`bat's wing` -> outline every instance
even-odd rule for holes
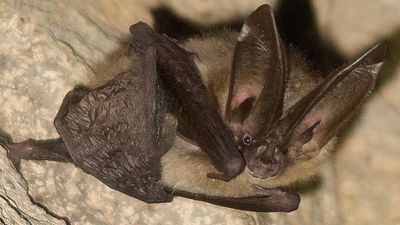
[[[110,187],[146,202],[164,202],[172,200],[172,196],[164,190],[160,183],[160,157],[172,146],[175,135],[175,119],[167,115],[167,103],[163,96],[162,89],[157,86],[156,51],[153,47],[149,47],[140,55],[138,64],[133,71],[129,71],[121,74],[103,86],[90,91],[83,88],[77,88],[68,93],[55,119],[55,125],[65,144],[75,164],[86,172],[94,176]]]
[[[160,70],[160,78],[170,91],[179,104],[181,108],[174,111],[182,111],[190,120],[188,121],[190,126],[196,135],[196,142],[210,157],[211,162],[222,174],[215,175],[214,178],[229,180],[233,178],[242,172],[245,166],[244,160],[237,147],[232,134],[220,116],[219,109],[217,103],[209,94],[201,78],[193,59],[193,55],[178,46],[166,37],[157,34],[146,24],[140,22],[130,27],[130,30],[134,38],[134,43],[137,44],[136,48],[140,48],[140,45],[146,46],[153,45],[157,50],[157,65]]]

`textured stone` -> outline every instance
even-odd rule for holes
[[[325,38],[332,41],[341,52],[349,56],[356,54],[361,50],[380,40],[384,39],[395,32],[400,28],[400,5],[398,0],[354,0],[350,1],[344,0],[312,0],[316,9],[319,25]]]
[[[122,16],[117,21],[130,21],[125,24],[137,22],[134,18],[139,18],[143,13],[149,17],[149,10],[140,12],[140,3],[133,14],[118,14],[119,9],[107,6],[108,10],[117,10],[110,12],[101,12],[106,6],[98,5],[94,1],[79,5],[75,2],[61,1],[56,3],[51,1],[24,1],[0,1],[0,33],[5,34],[0,37],[1,92],[0,97],[2,108],[0,115],[0,126],[13,137],[16,142],[30,137],[41,139],[58,137],[52,122],[64,95],[75,85],[95,78],[94,67],[110,52],[117,46],[119,41],[126,34],[110,35],[108,25],[104,21],[97,24],[95,19],[98,14],[105,14]],[[30,162],[22,161],[21,172],[29,184],[29,189],[33,199],[58,216],[65,217],[73,224],[184,224],[190,221],[194,224],[255,224],[253,215],[193,201],[178,198],[171,204],[148,205],[109,188],[93,177],[84,173],[70,164],[50,162]],[[127,31],[127,27],[114,27],[114,29]],[[6,160],[4,154],[2,159]]]
[[[204,26],[208,26],[218,24],[225,23],[237,20],[245,17],[259,5],[267,3],[272,6],[276,5],[277,0],[249,0],[245,1],[237,0],[223,0],[215,1],[193,0],[164,0],[161,4],[173,10],[179,16],[196,24]]]
[[[340,206],[344,223],[353,225],[394,224],[400,224],[400,197],[398,194],[400,186],[400,166],[399,162],[400,156],[400,99],[399,95],[400,79],[400,71],[397,71],[395,77],[382,87],[365,109],[363,114],[352,130],[350,135],[345,139],[336,157],[339,197]]]
[[[400,19],[399,15],[400,7],[399,2],[394,0],[382,1],[363,0],[349,1],[336,0],[328,1],[313,1],[316,7],[320,26],[324,32],[325,36],[329,37],[342,52],[350,57],[376,42],[383,39],[390,40],[388,59],[385,71],[382,75],[382,84],[368,103],[343,140],[335,158],[337,182],[338,199],[340,214],[341,224],[357,225],[390,224],[400,224],[400,198],[398,194],[400,187],[400,93],[400,37],[399,33],[400,25]]]
[[[27,194],[27,186],[25,181],[10,162],[6,156],[6,150],[0,147],[0,224],[5,225],[43,225],[50,224],[59,225],[66,224],[63,220],[55,218],[47,213],[41,208],[32,203]]]
[[[22,172],[34,200],[44,205],[54,214],[68,218],[72,224],[261,224],[400,224],[398,191],[400,186],[399,152],[400,118],[400,71],[383,86],[375,96],[342,142],[335,158],[328,161],[324,166],[319,185],[303,194],[300,209],[291,213],[251,213],[228,209],[204,203],[176,197],[173,203],[149,205],[110,189],[96,179],[70,164],[50,162],[22,162]],[[218,6],[211,6],[212,1],[185,1],[179,5],[178,0],[164,1],[127,0],[113,1],[83,1],[2,0],[0,4],[0,105],[0,127],[8,132],[17,141],[31,137],[42,139],[57,137],[52,121],[66,92],[79,83],[85,83],[96,77],[95,68],[118,44],[128,33],[129,25],[141,20],[151,24],[149,9],[165,3],[179,14],[186,13],[194,21],[202,21],[206,24],[215,23],[218,18],[206,14],[220,15],[219,20],[223,21],[247,14],[260,2],[235,1],[231,5],[224,1],[217,2]],[[326,23],[326,32],[334,32],[333,41],[350,56],[376,40],[391,33],[397,21],[393,13],[400,4],[389,1],[378,1],[372,6],[357,8],[347,1],[335,0],[332,4],[314,1],[322,25]],[[24,191],[25,185],[22,180],[18,180],[21,187],[18,198],[24,199],[24,204],[18,202],[18,206],[42,224],[55,224],[63,222],[52,218],[30,202]],[[4,150],[0,149],[0,173],[6,174],[0,177],[0,188],[8,187],[3,180],[18,177],[16,173],[2,173],[9,166]],[[373,13],[368,10],[383,10],[379,15],[383,18],[380,22],[368,23],[369,19],[362,20],[353,18],[366,18]],[[16,224],[6,220],[9,216],[0,215],[0,223]],[[8,207],[6,212],[12,212],[12,208],[0,199],[0,205]],[[349,32],[357,32],[359,27],[361,34],[341,37]],[[360,28],[377,24],[381,27],[366,30]],[[24,224],[21,218],[16,217],[19,224]],[[17,196],[9,194],[13,200],[18,200]],[[335,22],[342,18],[348,18],[340,22]],[[25,211],[25,204],[31,208]],[[240,3],[248,6],[238,7]]]

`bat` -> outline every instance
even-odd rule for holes
[[[132,39],[111,67],[108,81],[95,87],[77,86],[66,95],[54,120],[60,138],[49,140],[27,140],[16,144],[4,131],[0,135],[0,143],[7,151],[9,157],[17,166],[21,159],[32,160],[49,160],[72,163],[87,173],[92,175],[111,188],[148,203],[171,202],[176,195],[236,209],[267,212],[289,212],[298,208],[300,196],[285,188],[300,180],[304,180],[315,174],[317,165],[328,155],[327,145],[365,101],[374,87],[385,56],[386,48],[385,44],[377,44],[360,56],[325,76],[313,71],[301,55],[281,41],[274,19],[272,9],[267,5],[262,5],[248,16],[239,33],[227,31],[212,33],[178,42],[155,32],[142,21],[131,26]]]

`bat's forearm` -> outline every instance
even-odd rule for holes
[[[136,42],[141,43],[141,46],[154,46],[157,50],[157,64],[160,69],[159,77],[170,90],[175,98],[177,99],[185,114],[190,117],[189,126],[195,130],[196,140],[199,145],[209,156],[212,163],[222,174],[218,175],[214,175],[214,178],[229,180],[233,178],[242,172],[245,166],[245,162],[236,145],[233,135],[220,116],[218,104],[209,94],[200,76],[191,54],[178,46],[166,37],[157,34],[152,31],[150,27],[143,23],[134,24],[130,29]]]

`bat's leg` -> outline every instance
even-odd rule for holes
[[[17,143],[13,143],[11,137],[3,131],[0,130],[0,145],[4,147],[8,151],[8,156],[12,161],[18,169],[21,159],[30,160],[45,160],[65,162],[72,162],[71,156],[68,151],[61,138],[56,139],[40,140],[29,139],[25,141]],[[68,105],[72,103],[80,100],[89,90],[85,87],[81,86],[77,86],[66,96],[60,109],[63,109],[66,113]]]
[[[31,160],[47,160],[65,162],[71,162],[71,158],[63,142],[60,138],[56,139],[43,140],[39,140],[29,139],[25,141],[17,143],[12,142],[8,135],[4,134],[4,132],[0,132],[0,145],[4,147],[7,151],[8,156],[12,161],[14,165],[18,168],[20,163],[20,159]]]
[[[175,196],[179,196],[196,200],[207,202],[213,204],[236,209],[249,211],[260,212],[289,212],[293,211],[297,209],[300,202],[300,198],[298,194],[295,194],[280,190],[281,189],[272,189],[268,190],[265,190],[263,195],[260,195],[252,197],[235,198],[227,197],[222,197],[212,196],[201,194],[197,194],[189,192],[181,191],[174,191],[173,193]]]

